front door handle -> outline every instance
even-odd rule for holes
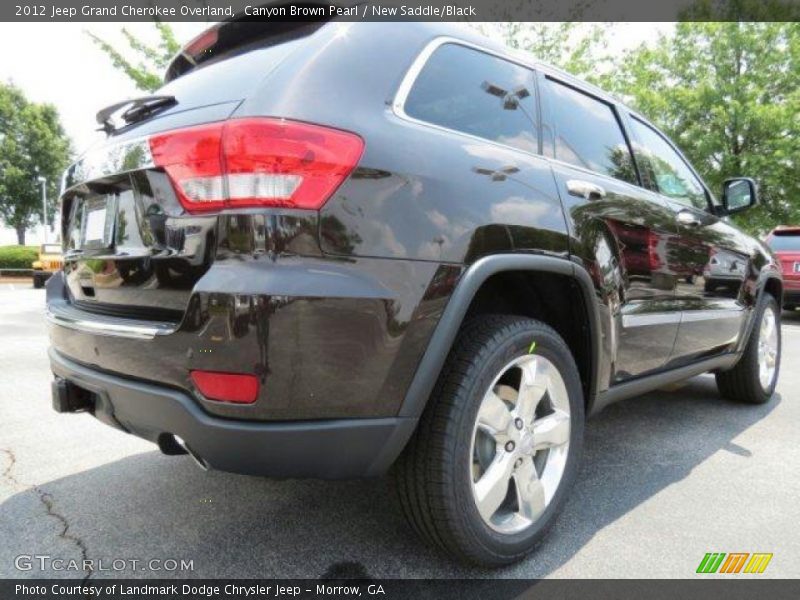
[[[689,227],[699,227],[702,223],[696,215],[688,210],[682,210],[677,213],[676,218],[679,224]]]
[[[606,196],[606,192],[604,188],[595,184],[581,180],[568,180],[566,183],[566,187],[569,194],[578,197],[588,200],[604,198]]]

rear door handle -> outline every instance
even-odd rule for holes
[[[581,180],[568,180],[566,183],[566,187],[569,194],[574,196],[583,198],[587,200],[604,198],[606,196],[606,192],[604,188],[595,184]]]
[[[677,213],[676,218],[679,224],[689,227],[699,227],[702,223],[691,211],[683,209]]]

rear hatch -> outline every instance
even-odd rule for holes
[[[220,210],[188,210],[184,195],[176,188],[174,174],[180,165],[165,166],[164,152],[154,154],[153,140],[169,141],[169,131],[191,131],[206,124],[224,122],[272,70],[308,39],[320,24],[284,26],[257,24],[227,23],[214,27],[186,46],[168,69],[167,84],[153,96],[137,103],[122,104],[97,116],[109,133],[106,143],[88,152],[65,172],[62,199],[62,232],[68,300],[80,308],[104,314],[150,320],[181,321],[193,287],[214,262]],[[184,144],[182,160],[185,165],[196,158]]]
[[[790,228],[789,227],[773,231],[767,242],[781,263],[783,276],[786,282],[796,282],[800,281],[800,228],[796,227]]]

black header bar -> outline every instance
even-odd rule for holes
[[[800,10],[800,0],[466,0],[387,0],[364,2],[349,0],[333,3],[311,1],[299,2],[244,0],[56,0],[35,1],[9,0],[0,3],[0,22],[58,22],[205,21],[211,22],[239,18],[269,21],[308,21],[336,19],[350,21],[624,21],[632,22],[666,21],[796,21]]]
[[[692,580],[538,580],[512,579],[412,579],[408,580],[388,579],[213,580],[207,579],[66,579],[0,580],[0,596],[3,600],[20,599],[84,600],[88,599],[109,600],[230,600],[244,598],[251,600],[349,600],[362,599],[385,600],[413,599],[417,600],[454,598],[458,600],[588,600],[623,600],[627,599],[670,600],[677,598],[684,600],[751,600],[755,598],[768,598],[772,600],[795,600],[800,594],[800,580],[767,580],[754,578],[706,579],[698,575]]]

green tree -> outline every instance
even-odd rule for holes
[[[611,65],[611,59],[607,52],[607,36],[610,25],[575,22],[548,22],[534,23],[507,22],[490,25],[480,25],[478,30],[487,35],[498,34],[504,43],[511,48],[531,53],[537,59],[553,65],[592,82],[597,82],[604,71],[604,65]]]
[[[743,175],[753,176],[759,184],[762,206],[737,218],[738,223],[754,233],[762,233],[779,223],[797,223],[800,218],[800,117],[800,23],[693,22],[678,24],[673,35],[662,35],[653,45],[644,45],[628,53],[614,71],[614,78],[608,82],[617,94],[652,120],[676,141],[715,192],[720,193],[725,178]]]
[[[26,230],[42,218],[41,187],[37,177],[45,177],[47,181],[48,214],[51,224],[54,215],[62,172],[68,163],[70,155],[70,143],[64,131],[54,106],[47,104],[38,104],[28,101],[20,90],[11,83],[6,84],[0,83],[0,218],[16,231],[19,245],[24,245]]]
[[[86,32],[94,42],[111,60],[114,67],[122,71],[133,81],[137,88],[147,92],[152,92],[161,87],[163,80],[163,73],[170,61],[181,48],[170,25],[162,22],[155,22],[155,28],[160,40],[154,45],[149,44],[138,38],[123,27],[122,32],[135,58],[129,59],[125,53],[91,32]]]

